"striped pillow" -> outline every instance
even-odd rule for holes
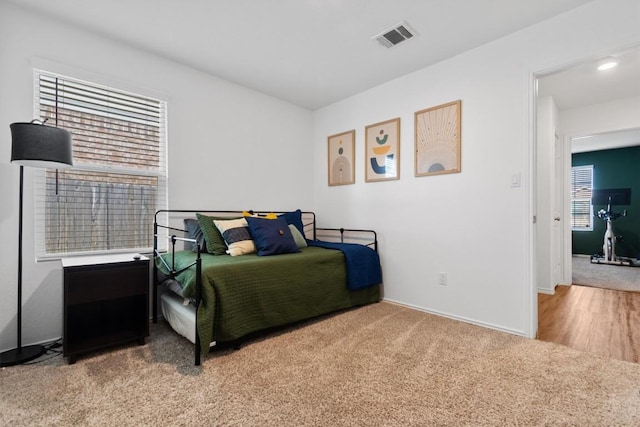
[[[256,252],[256,247],[251,237],[246,219],[240,218],[241,219],[223,220],[214,220],[213,222],[220,232],[228,248],[226,252],[232,256],[236,256],[254,253]]]

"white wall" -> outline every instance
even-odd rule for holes
[[[169,195],[171,208],[222,209],[312,209],[310,157],[311,112],[293,105],[190,69],[180,65],[25,11],[0,0],[0,130],[0,201],[0,234],[4,237],[0,257],[0,351],[16,346],[16,299],[18,211],[18,166],[10,164],[10,122],[31,120],[33,113],[32,67],[44,65],[52,71],[162,97],[168,100],[169,128]],[[32,170],[26,169],[25,198],[23,301],[23,345],[59,337],[62,330],[62,273],[59,261],[34,262]]]
[[[314,115],[314,152],[316,159],[314,173],[315,204],[319,219],[326,225],[374,228],[379,232],[385,287],[385,298],[422,309],[532,337],[536,330],[534,256],[534,229],[530,222],[533,212],[532,154],[534,149],[533,110],[533,74],[640,42],[639,5],[637,0],[593,1],[592,3],[469,52],[377,87],[318,111]],[[462,99],[462,173],[427,177],[413,177],[413,112],[457,99]],[[401,178],[397,181],[364,183],[363,130],[366,125],[399,116],[401,120]],[[327,187],[326,136],[356,128],[356,185]],[[449,286],[438,285],[438,272],[448,272]],[[511,176],[521,174],[521,187],[511,188]]]
[[[640,128],[640,97],[630,97],[601,104],[597,104],[585,107],[561,110],[559,119],[562,132],[569,138],[578,136],[582,136],[629,129]],[[640,76],[638,78],[640,82]]]

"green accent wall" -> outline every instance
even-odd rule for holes
[[[593,175],[594,189],[631,188],[631,205],[612,205],[612,212],[621,212],[626,209],[628,215],[613,221],[613,229],[616,236],[622,236],[622,241],[618,240],[616,244],[616,254],[620,256],[635,257],[640,257],[640,146],[572,154],[572,166],[594,165]],[[590,254],[601,253],[606,226],[606,222],[598,217],[594,217],[594,231],[572,231],[572,253],[577,254]],[[607,209],[607,205],[593,205],[594,215],[601,209]]]

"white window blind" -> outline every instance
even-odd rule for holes
[[[572,167],[571,174],[571,226],[574,231],[593,231],[593,209],[591,201],[593,189],[593,165],[581,166]]]
[[[66,129],[72,134],[74,168],[59,170],[47,170],[36,179],[36,255],[40,257],[91,252],[144,251],[153,247],[153,217],[155,210],[167,208],[167,181],[166,156],[167,134],[166,102],[120,90],[37,70],[34,75],[36,117],[48,120],[47,124]]]

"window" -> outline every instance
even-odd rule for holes
[[[583,166],[572,167],[571,174],[571,226],[573,231],[593,231],[593,209],[591,201],[593,186],[593,165]]]
[[[139,251],[153,247],[153,214],[158,209],[166,209],[166,127],[166,102],[123,91],[36,70],[34,79],[36,115],[49,124],[66,129],[72,133],[74,168],[59,170],[47,170],[37,178],[36,199],[36,254],[40,257],[89,252],[126,251]]]

